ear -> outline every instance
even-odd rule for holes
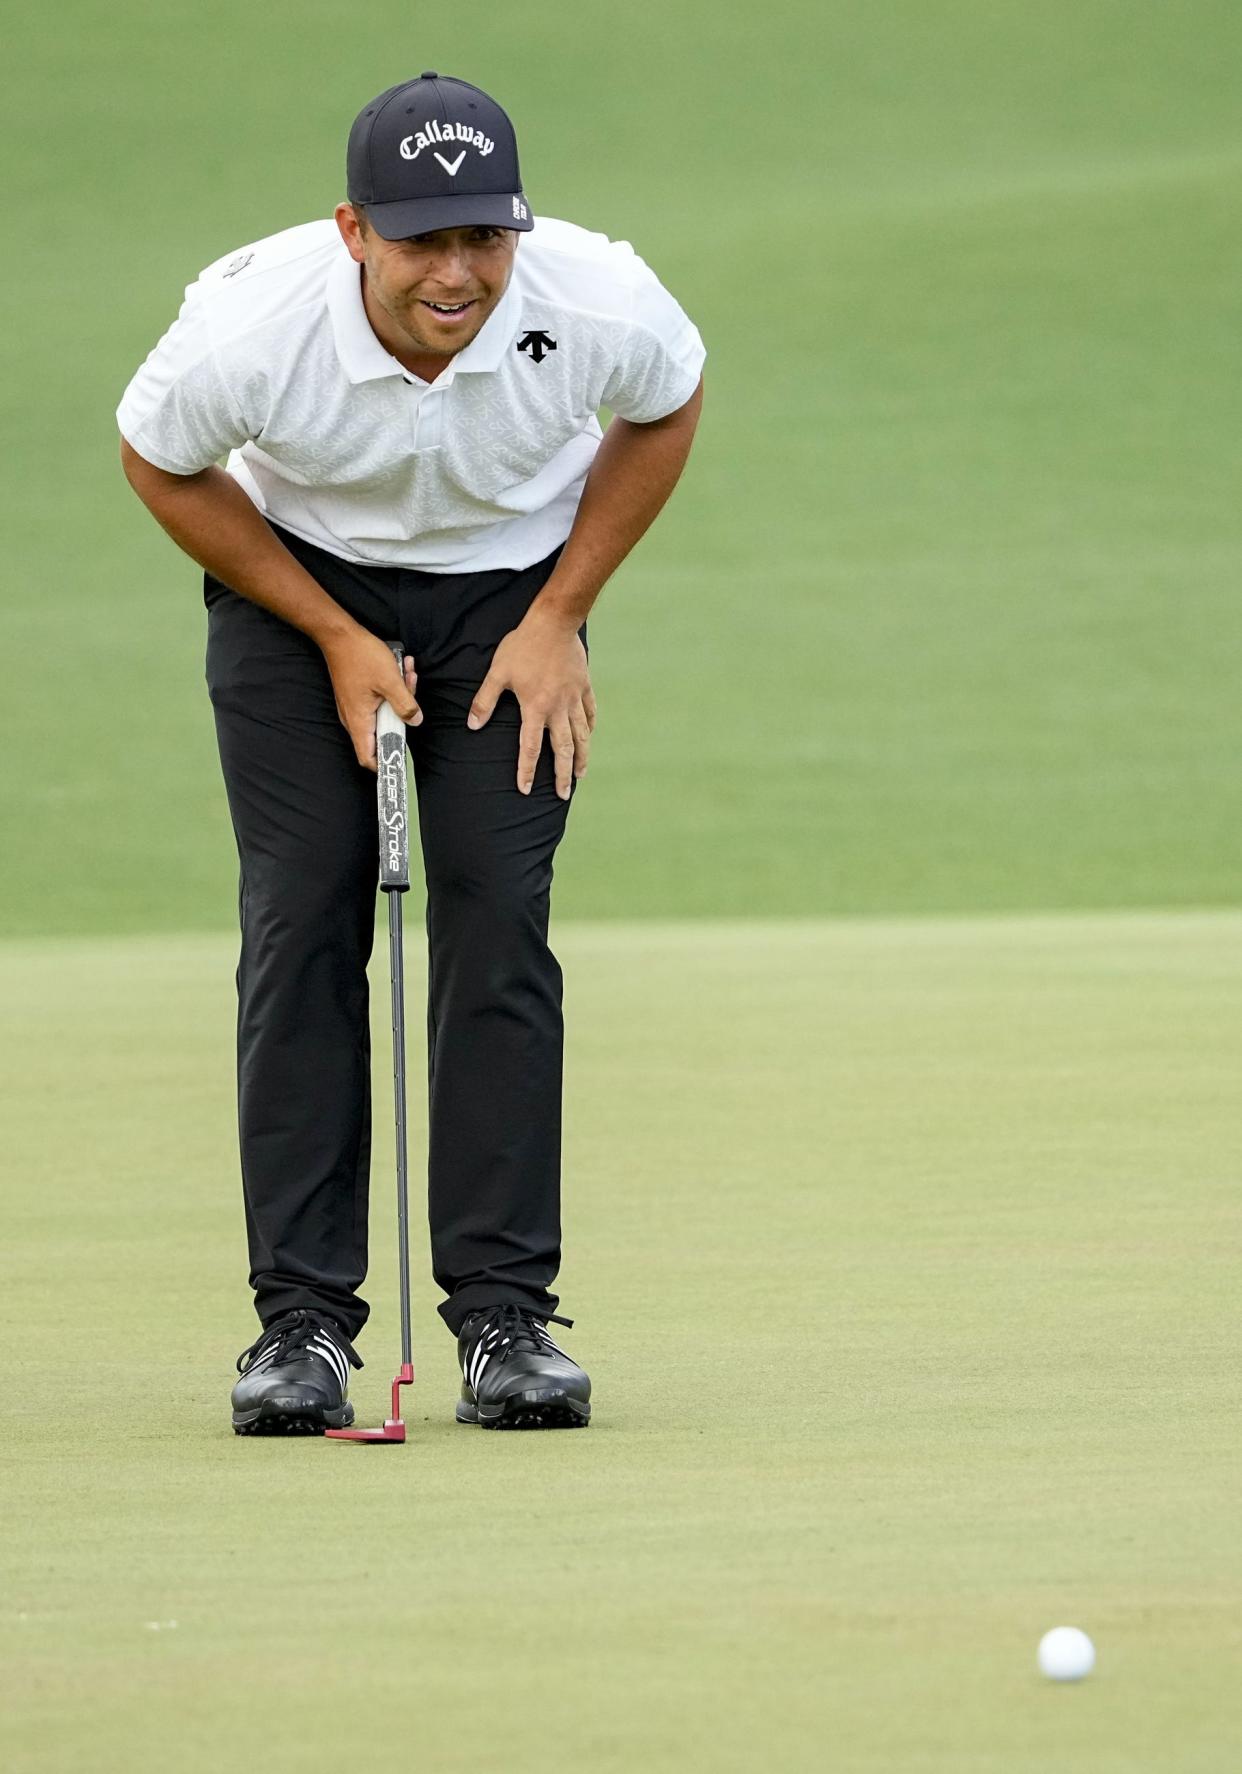
[[[334,213],[334,217],[343,240],[355,262],[362,264],[365,259],[364,237],[360,221],[351,204],[344,202],[337,204]]]

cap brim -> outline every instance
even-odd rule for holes
[[[422,198],[365,205],[367,221],[383,239],[396,240],[439,229],[459,226],[488,225],[519,231],[530,231],[535,223],[524,197],[516,198],[525,214],[525,220],[514,216],[514,194],[464,194]]]

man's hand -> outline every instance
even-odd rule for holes
[[[417,678],[413,656],[404,656],[404,679],[387,644],[359,624],[325,643],[322,650],[330,672],[339,718],[349,734],[359,763],[376,772],[376,715],[382,701],[389,700],[398,716],[408,724],[418,726],[424,717],[413,696]]]
[[[579,778],[587,769],[591,734],[596,723],[596,704],[589,678],[586,651],[576,629],[566,627],[564,620],[533,605],[517,628],[508,633],[496,649],[488,673],[473,700],[467,724],[477,730],[487,723],[503,690],[510,689],[518,697],[522,718],[516,787],[523,793],[530,794],[545,729],[551,733],[557,791],[561,798],[569,799],[572,775]]]

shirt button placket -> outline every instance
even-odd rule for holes
[[[416,447],[420,452],[440,448],[441,416],[443,405],[443,392],[432,386],[425,394],[419,408]]]

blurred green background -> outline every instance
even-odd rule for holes
[[[343,194],[343,142],[356,109],[391,81],[434,65],[492,89],[515,117],[533,206],[633,242],[688,309],[708,343],[706,414],[685,480],[656,527],[605,591],[590,622],[600,720],[590,769],[558,862],[555,915],[568,918],[1234,904],[1242,847],[1237,389],[1240,366],[1238,8],[1205,0],[1164,8],[1095,0],[778,4],[735,13],[695,3],[461,8],[214,3],[183,9],[119,0],[108,8],[71,4],[12,26],[5,112],[12,268],[4,284],[6,593],[0,611],[0,714],[5,752],[0,928],[20,934],[232,928],[236,866],[202,673],[201,577],[134,500],[116,466],[115,402],[201,266],[231,247],[330,211]]]

